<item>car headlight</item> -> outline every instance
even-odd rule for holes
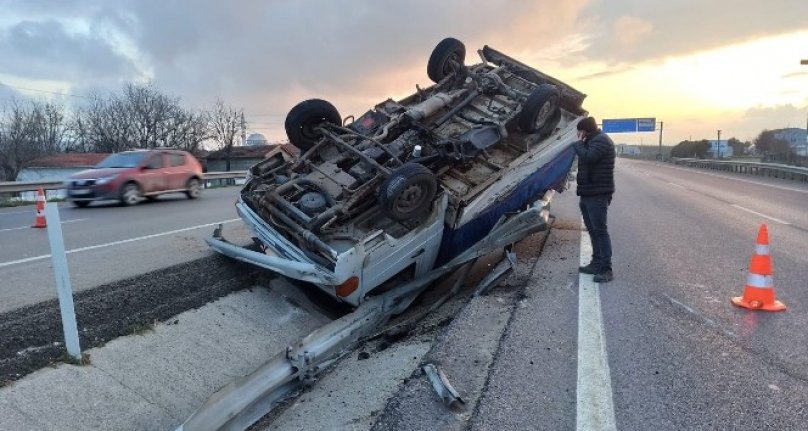
[[[114,176],[109,176],[105,177],[102,177],[97,179],[96,182],[97,185],[103,185],[108,183],[114,179],[116,177]]]

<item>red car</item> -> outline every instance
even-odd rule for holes
[[[191,199],[199,198],[201,191],[201,181],[203,176],[201,164],[188,152],[176,150],[137,150],[112,154],[93,168],[71,175],[65,182],[68,200],[78,207],[84,207],[97,200],[118,200],[125,205],[135,205],[143,198],[153,199],[162,193],[183,192]]]

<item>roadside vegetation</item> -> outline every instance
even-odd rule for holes
[[[159,147],[170,147],[186,150],[197,156],[203,149],[224,150],[228,156],[233,146],[242,140],[247,126],[243,110],[228,105],[220,100],[207,109],[193,109],[183,105],[179,97],[173,97],[163,92],[152,83],[140,84],[128,83],[117,93],[94,93],[69,107],[55,101],[35,99],[13,99],[0,106],[0,181],[14,181],[21,170],[38,158],[62,152],[86,152],[109,153],[135,149],[151,149]]]

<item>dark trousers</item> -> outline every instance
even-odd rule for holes
[[[607,227],[607,210],[612,198],[611,194],[604,195],[586,196],[581,196],[579,205],[582,213],[585,225],[589,234],[593,250],[592,262],[599,272],[612,270],[611,258],[612,254],[611,242]]]

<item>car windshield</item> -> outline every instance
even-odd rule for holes
[[[138,166],[143,161],[147,154],[146,152],[125,152],[121,153],[118,153],[111,155],[96,165],[95,168],[130,168]]]

